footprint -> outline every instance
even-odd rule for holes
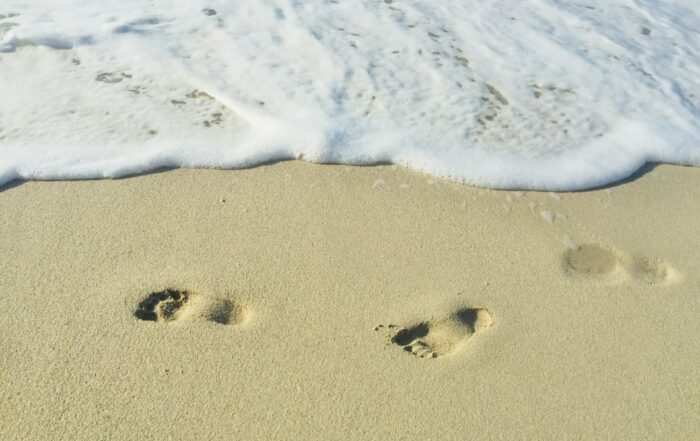
[[[391,342],[400,346],[406,351],[419,358],[435,358],[451,354],[464,344],[471,336],[480,332],[493,324],[492,316],[487,309],[473,309],[463,308],[448,316],[438,320],[433,320],[417,324],[408,328],[402,328],[391,338]]]
[[[678,277],[677,272],[669,265],[658,260],[642,256],[636,256],[631,259],[628,269],[635,278],[648,284],[653,285],[676,281]]]
[[[643,256],[629,256],[625,254],[611,249],[607,249],[595,244],[584,244],[568,250],[564,253],[563,260],[564,266],[568,273],[592,277],[610,276],[616,274],[629,277],[652,285],[668,283],[677,280],[678,276],[677,272],[668,264],[659,260]]]
[[[165,290],[151,293],[138,304],[138,308],[134,312],[134,316],[141,320],[161,322],[190,321],[210,321],[222,324],[240,324],[248,320],[247,311],[239,305],[227,299],[195,293],[186,290],[166,289]]]
[[[619,267],[621,258],[616,253],[612,251],[593,244],[585,244],[569,250],[564,254],[564,263],[566,268],[571,272],[588,275],[600,275],[612,273]]]

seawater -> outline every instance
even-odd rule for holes
[[[0,185],[14,179],[66,179],[119,177],[163,167],[202,167],[237,168],[275,160],[298,158],[310,161],[353,164],[394,163],[453,180],[487,187],[553,190],[585,189],[625,178],[649,161],[700,166],[700,13],[695,0],[659,1],[591,0],[584,3],[553,0],[463,0],[369,0],[143,1],[128,0],[27,2],[7,0],[0,5]]]

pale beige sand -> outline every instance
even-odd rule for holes
[[[470,188],[389,166],[356,168],[290,162],[240,171],[176,171],[116,181],[26,183],[0,192],[0,438],[4,440],[203,440],[207,439],[286,440],[428,440],[477,439],[696,440],[700,427],[700,169],[660,166],[633,182],[600,191],[556,195]],[[148,295],[168,288],[188,290],[142,303],[142,309],[159,322],[138,320],[133,314]]]

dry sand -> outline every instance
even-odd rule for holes
[[[288,162],[243,171],[180,170],[115,181],[31,182],[0,191],[0,382],[0,440],[203,440],[207,439],[286,440],[450,440],[454,439],[505,440],[691,440],[700,434],[700,168],[659,166],[634,181],[598,191],[560,194],[484,190],[438,180],[396,167],[348,167]]]

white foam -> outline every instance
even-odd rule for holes
[[[700,16],[691,0],[660,4],[652,0],[590,0],[585,5],[554,0],[507,1],[394,0],[328,2],[324,0],[290,1],[281,0],[186,2],[124,0],[32,2],[9,0],[0,5],[0,185],[14,179],[70,179],[125,176],[164,167],[204,167],[235,168],[283,159],[360,164],[392,162],[446,178],[489,187],[558,190],[583,189],[626,178],[646,162],[700,165]]]

